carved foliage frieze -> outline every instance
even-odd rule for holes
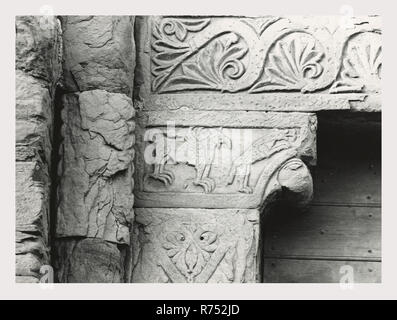
[[[258,93],[282,91],[314,92],[324,90],[330,93],[371,91],[379,85],[381,58],[380,38],[375,38],[380,32],[379,26],[357,22],[353,29],[345,28],[338,20],[327,24],[295,20],[289,17],[270,17],[253,18],[229,17],[153,17],[151,21],[151,51],[150,55],[151,75],[151,89],[153,93],[188,92],[194,90],[207,90],[232,93],[237,92]],[[371,85],[364,85],[368,79]]]

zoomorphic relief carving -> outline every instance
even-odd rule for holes
[[[221,209],[217,210],[205,209],[156,209],[142,208],[137,210],[136,226],[134,232],[137,245],[134,251],[134,267],[132,276],[133,282],[188,282],[192,283],[203,282],[255,282],[256,256],[258,233],[258,210],[250,210]]]
[[[210,128],[198,127],[191,127],[187,128],[176,128],[175,132],[170,133],[164,128],[155,128],[147,130],[144,138],[149,143],[145,145],[145,160],[149,163],[144,181],[145,191],[159,191],[200,192],[196,187],[200,186],[205,193],[228,193],[233,192],[252,193],[258,178],[267,160],[277,153],[288,148],[294,149],[300,147],[305,136],[299,127],[262,129]],[[159,181],[160,185],[154,182]],[[148,161],[151,156],[152,160]]]
[[[168,18],[164,20],[158,17],[154,20],[152,48],[153,52],[151,73],[154,77],[152,84],[153,91],[168,92],[177,91],[183,89],[194,89],[233,90],[230,83],[239,78],[246,72],[248,45],[241,35],[235,32],[222,33],[211,31],[207,35],[186,39],[189,33],[197,33],[209,25],[211,18],[204,19],[186,18],[182,19]]]
[[[222,128],[214,128],[190,127],[183,136],[170,136],[166,133],[157,131],[148,133],[149,139],[155,145],[154,152],[157,160],[154,166],[154,171],[148,176],[162,182],[166,185],[172,184],[176,177],[173,172],[165,169],[165,164],[170,162],[174,164],[184,163],[195,168],[196,175],[192,182],[194,185],[202,187],[207,194],[215,189],[215,182],[209,176],[212,165],[215,159],[216,151],[223,146],[231,149],[231,139],[222,133]],[[177,140],[182,140],[182,144],[176,150],[176,144]]]

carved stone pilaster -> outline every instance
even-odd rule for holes
[[[325,67],[323,57],[332,49],[316,40],[316,28],[311,26],[313,32],[296,30],[298,23],[282,18],[188,18],[153,17],[137,19],[137,40],[138,58],[135,103],[141,109],[137,112],[135,193],[136,218],[132,240],[134,253],[131,280],[137,282],[260,282],[259,227],[268,204],[281,199],[297,206],[306,206],[311,199],[313,190],[312,180],[308,166],[316,165],[316,140],[317,118],[313,111],[329,108],[351,108],[348,100],[333,105],[339,98],[328,93],[324,95],[311,95],[308,101],[302,100],[302,94],[322,89],[332,83],[332,75],[337,73],[336,62]],[[269,72],[280,75],[268,80]],[[278,63],[279,55],[283,56],[282,64]],[[263,36],[266,29],[271,35]],[[277,90],[283,91],[275,96]]]

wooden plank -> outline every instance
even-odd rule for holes
[[[376,259],[381,257],[381,208],[334,206],[312,206],[308,212],[299,213],[289,212],[276,212],[264,223],[264,257],[274,256],[335,257],[353,257],[367,259]]]
[[[339,283],[341,279],[348,269],[341,269],[342,266],[351,266],[353,271],[353,279],[354,283],[376,283],[381,282],[381,262],[351,261],[314,260],[279,259],[264,259],[264,282],[273,283]]]
[[[334,160],[330,162],[320,165],[313,170],[314,190],[314,203],[330,203],[379,205],[381,202],[381,162],[378,160],[365,160],[357,161],[349,159],[344,159],[339,161]]]

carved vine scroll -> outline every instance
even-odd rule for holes
[[[359,25],[351,32],[337,25],[333,33],[323,25],[286,17],[240,18],[220,17],[156,17],[152,19],[151,50],[152,92],[161,93],[197,90],[210,90],[224,92],[235,92],[246,91],[250,93],[259,93],[277,91],[291,91],[312,92],[323,90],[329,85],[340,86],[337,82],[337,70],[349,68],[365,75],[381,64],[379,52],[381,45],[371,43],[372,37],[358,36],[357,33],[380,32],[376,26],[363,28]],[[354,72],[342,71],[343,75],[352,78],[358,77]],[[357,58],[357,50],[373,50]],[[361,57],[368,56],[369,61],[358,61]],[[361,42],[358,47],[350,42]],[[373,46],[377,48],[366,48]]]

